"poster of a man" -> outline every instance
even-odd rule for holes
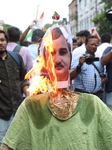
[[[54,70],[56,75],[57,83],[58,88],[61,88],[63,86],[67,87],[68,86],[69,78],[70,61],[71,59],[71,49],[70,45],[65,38],[60,28],[57,27],[53,29],[51,33],[52,34],[52,38],[53,50],[51,53],[54,65]],[[47,55],[45,46],[44,49],[44,57],[46,64],[47,62],[48,57],[45,55]]]

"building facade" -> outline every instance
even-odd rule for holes
[[[81,30],[86,30],[84,29],[91,30],[91,28],[95,27],[94,23],[92,21],[95,15],[96,16],[102,9],[103,11],[103,8],[104,4],[99,3],[102,1],[100,0],[73,0],[69,5],[69,22],[71,26],[72,34],[75,38],[77,32],[79,32]],[[76,12],[75,16],[76,14],[77,18],[75,18],[75,21],[71,20],[70,16],[72,15],[72,12],[75,13],[71,10],[73,10],[72,6],[74,3],[77,4],[77,7],[74,6],[74,9],[76,9],[75,14]]]
[[[72,1],[69,5],[69,23],[71,27],[71,31],[73,38],[76,34],[78,29],[77,14],[77,0],[72,0]]]

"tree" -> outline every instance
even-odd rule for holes
[[[55,23],[57,22],[55,22],[51,24],[48,23],[44,25],[44,29],[48,29],[50,27]],[[60,25],[63,24],[62,21],[58,21],[59,26]]]
[[[3,28],[6,33],[7,31],[7,29],[13,25],[5,24],[3,24]]]
[[[97,14],[92,21],[94,22],[97,27],[97,30],[100,36],[101,36],[102,33],[107,32],[111,33],[112,35],[112,22],[107,19],[106,15],[106,11],[110,9],[112,5],[112,1],[108,0],[102,0],[102,4],[104,2],[105,3],[104,8],[104,10]]]
[[[44,29],[47,29],[53,25],[48,23],[44,25]]]

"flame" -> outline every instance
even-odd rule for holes
[[[57,79],[55,72],[53,59],[52,56],[52,52],[54,51],[53,46],[51,31],[49,31],[47,35],[43,39],[43,43],[45,50],[44,55],[39,55],[36,60],[36,62],[31,70],[26,74],[25,79],[29,79],[31,84],[28,90],[30,93],[30,95],[35,95],[39,93],[44,93],[48,91],[53,91],[51,92],[56,93]]]

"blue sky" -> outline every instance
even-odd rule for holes
[[[1,2],[0,15],[0,19],[3,19],[6,24],[10,24],[18,27],[20,30],[24,31],[32,21],[32,20],[36,18],[37,15],[38,19],[43,11],[44,11],[44,15],[45,13],[43,20],[43,24],[50,23],[52,23],[52,16],[54,11],[57,11],[60,15],[60,19],[64,18],[68,18],[68,5],[73,1],[71,0],[18,0],[2,0]],[[38,8],[38,16],[37,13],[37,6]]]

